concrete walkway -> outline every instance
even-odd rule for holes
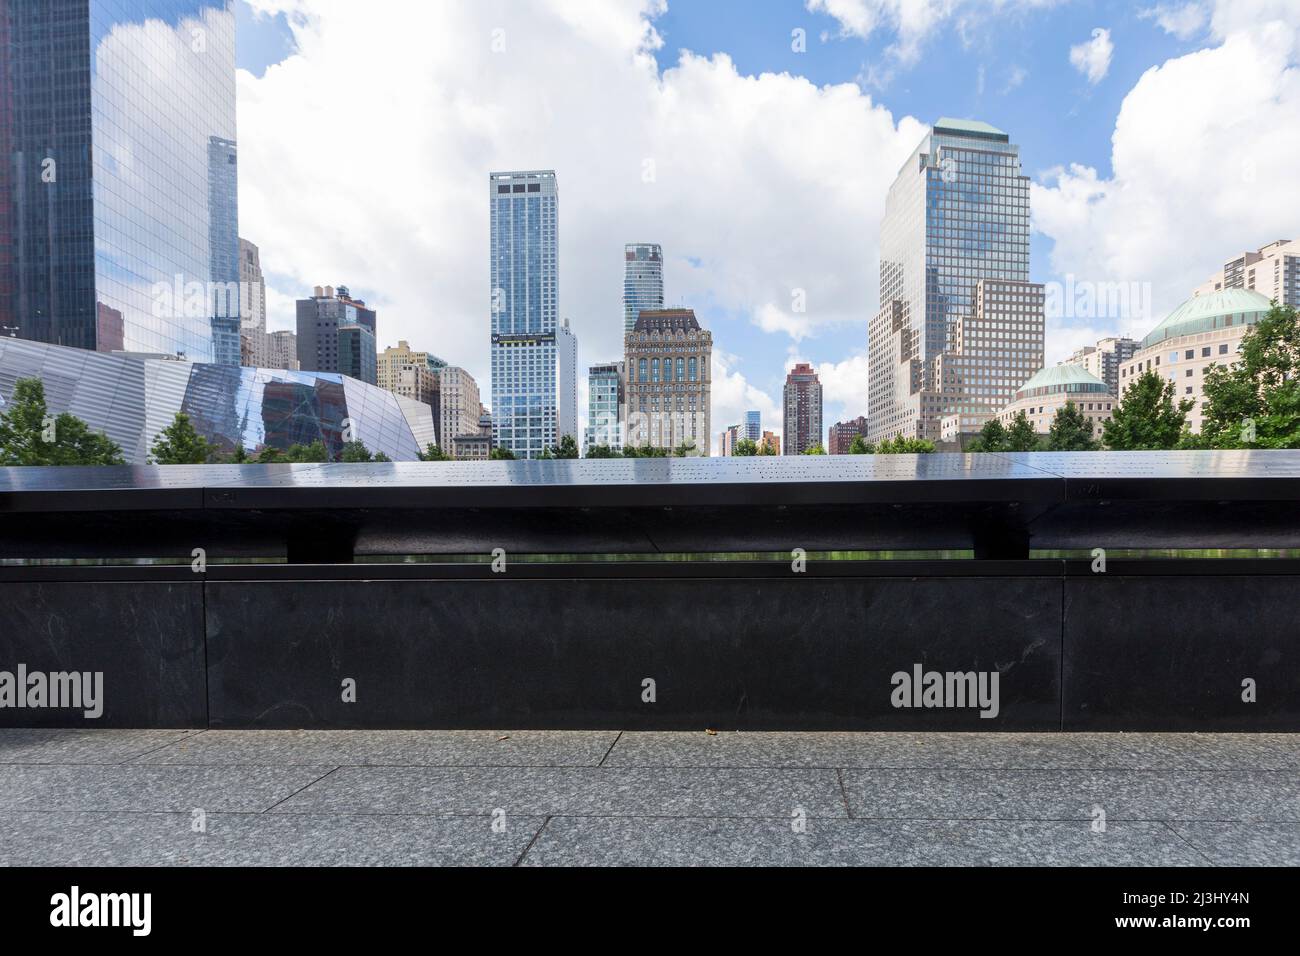
[[[687,733],[488,731],[214,731],[0,730],[0,864],[11,865],[566,865],[645,864],[940,865],[1300,865],[1300,735]]]

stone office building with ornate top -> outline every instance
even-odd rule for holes
[[[710,368],[712,341],[711,333],[700,326],[692,309],[641,310],[632,330],[625,334],[625,368],[626,436],[625,445],[638,446],[647,445],[672,450],[684,445],[693,445],[692,455],[708,456],[710,452],[711,384]]]

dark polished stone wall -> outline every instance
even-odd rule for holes
[[[1047,562],[968,562],[878,562],[878,567],[791,574],[779,568],[594,568],[575,578],[566,570],[518,567],[499,577],[484,569],[255,566],[230,571],[213,564],[205,579],[184,569],[0,569],[0,670],[104,672],[104,715],[89,720],[79,710],[0,707],[0,727],[524,728],[947,730],[1043,730],[1300,731],[1300,574],[1276,572],[1273,564],[1226,561],[1185,574],[1160,561],[1098,574]],[[985,719],[976,707],[896,707],[892,675],[922,672],[981,672],[998,675],[998,714]],[[344,681],[355,682],[355,701],[344,701]],[[654,681],[654,702],[643,699],[646,679]]]
[[[86,718],[83,710],[0,706],[0,727],[149,727],[190,728],[207,726],[207,713],[202,581],[150,583],[142,582],[92,583],[58,582],[0,583],[0,671],[16,675],[20,663],[29,673],[72,672],[103,674],[103,712],[99,718]]]
[[[1059,726],[1060,578],[883,578],[803,579],[782,579],[301,582],[296,584],[210,582],[208,593],[211,722],[214,727],[428,727],[786,729],[1051,729]],[[897,709],[891,705],[891,675],[917,664],[926,670],[999,672],[999,714],[981,719],[977,709]],[[342,701],[343,680],[356,681],[356,702]],[[654,680],[655,702],[642,701],[645,679]]]
[[[1105,574],[1067,578],[1064,605],[1063,725],[1066,730],[1300,731],[1300,577],[1293,575],[1173,575],[1129,576]],[[1247,679],[1255,684],[1255,701],[1244,700]]]

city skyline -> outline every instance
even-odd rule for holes
[[[608,17],[579,24],[551,5],[434,5],[375,12],[322,3],[287,16],[279,0],[259,0],[260,18],[240,7],[240,129],[242,234],[262,247],[271,329],[287,327],[284,298],[331,276],[346,280],[386,315],[385,345],[400,339],[455,357],[483,383],[490,376],[484,340],[487,227],[481,216],[481,176],[490,169],[553,167],[567,184],[560,253],[567,275],[560,307],[580,338],[580,370],[620,355],[623,277],[616,258],[624,244],[649,239],[665,249],[666,306],[690,306],[715,336],[714,418],[728,425],[754,407],[775,423],[785,372],[798,360],[814,365],[826,388],[827,422],[864,414],[865,325],[878,310],[877,233],[887,187],[929,123],[941,116],[976,117],[1015,134],[1032,194],[1031,282],[1136,283],[1150,287],[1150,314],[1130,320],[1068,306],[1047,320],[1047,364],[1111,334],[1141,337],[1234,252],[1294,235],[1300,188],[1286,170],[1296,104],[1281,79],[1297,59],[1294,38],[1300,15],[1277,5],[1205,4],[1200,22],[1169,32],[1160,17],[1114,2],[991,12],[973,7],[912,29],[884,15],[867,33],[800,2],[764,4],[736,31],[736,4],[610,4]],[[290,148],[324,125],[356,129],[354,142],[329,154]],[[1069,52],[1106,29],[1114,52],[1082,73]],[[347,66],[376,45],[386,50],[368,77]],[[397,104],[380,89],[417,90],[418,99]],[[1212,209],[1186,200],[1200,194],[1220,197]],[[791,50],[795,29],[805,30],[805,52]],[[387,143],[378,156],[366,146],[373,135]]]

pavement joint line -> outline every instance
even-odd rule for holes
[[[262,812],[263,814],[268,813],[272,810],[301,793],[310,787],[321,781],[338,770],[339,766],[334,766],[328,771],[282,799],[271,806],[266,808]]]
[[[846,813],[849,819],[854,819],[854,814],[850,802],[849,797],[844,779],[843,771],[837,768],[836,772]]]
[[[553,815],[547,815],[542,823],[514,863],[513,866],[518,867],[522,864],[526,856],[551,821]]]
[[[176,738],[161,745],[136,754],[125,760],[117,762],[121,765],[127,765],[139,760],[141,758],[175,746],[184,741],[190,740],[208,733],[208,729],[204,728],[193,732],[188,732],[181,735]]]
[[[1088,826],[1092,819],[1088,817],[1066,818],[1046,817],[1018,818],[902,817],[852,817],[812,814],[808,818],[822,822],[859,825],[866,824],[938,823],[1019,825],[1028,824],[1064,824]],[[588,814],[564,812],[523,812],[516,815],[531,818],[622,821],[633,820],[694,821],[702,822],[737,821],[788,823],[786,815],[733,815],[703,814],[681,815],[644,813],[634,814]],[[417,813],[309,810],[305,811],[284,811],[272,817],[357,817],[455,820],[466,819],[491,819],[492,813]],[[188,816],[190,810],[114,810],[26,808],[0,811],[0,817],[37,814],[53,815]],[[1110,816],[1108,821],[1129,824],[1148,824],[1172,829],[1173,825],[1219,824],[1246,827],[1300,826],[1300,821],[1287,821],[1127,818]],[[233,816],[255,818],[267,816],[266,811],[248,810],[213,810],[208,816]]]
[[[626,731],[620,730],[606,752],[597,765],[597,767],[603,767],[606,761],[615,748],[625,732]]]
[[[1173,822],[1206,822],[1204,821],[1162,821],[1163,826],[1171,832],[1179,840],[1209,865],[1213,866],[1215,863],[1205,852],[1191,842],[1174,828]]]
[[[228,763],[224,762],[140,762],[138,757],[125,761],[9,761],[0,759],[0,767],[106,767],[195,768],[228,769],[313,767],[332,766],[336,769],[465,769],[491,769],[512,770],[535,769],[597,771],[663,770],[744,771],[842,771],[850,773],[905,772],[1058,773],[1235,774],[1296,774],[1300,767],[1260,768],[1212,768],[1190,767],[1164,768],[1104,767],[984,767],[964,765],[924,766],[835,766],[780,764],[730,765],[698,764],[623,764],[607,765],[542,763],[538,764],[496,764],[464,763],[430,764],[333,763],[329,761]]]

